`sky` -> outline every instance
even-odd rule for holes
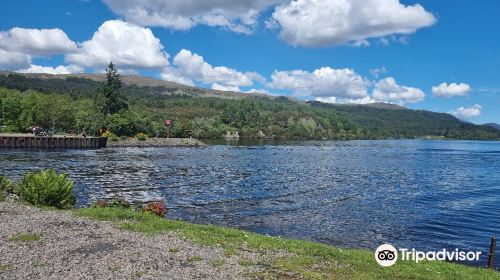
[[[111,60],[123,74],[136,74],[212,89],[285,95],[300,99],[336,103],[356,103],[389,102],[410,108],[450,113],[461,119],[475,123],[500,122],[500,0],[469,1],[465,0],[442,1],[430,0],[405,1],[395,0],[144,0],[40,0],[0,1],[0,69],[19,72],[57,74],[61,73],[102,72]]]

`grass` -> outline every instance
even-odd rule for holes
[[[14,242],[32,242],[39,241],[41,238],[41,236],[37,234],[25,233],[21,234],[18,234],[10,237],[8,240]]]
[[[46,264],[40,261],[35,261],[32,263],[33,267],[44,267],[45,265]]]
[[[178,248],[170,248],[169,251],[171,253],[176,253],[180,251],[180,249]]]
[[[226,250],[234,250],[234,248],[243,248],[272,255],[273,251],[283,251],[291,253],[289,257],[278,258],[266,265],[266,269],[257,278],[315,279],[500,279],[500,273],[491,270],[439,261],[414,263],[410,262],[398,262],[394,266],[386,268],[379,266],[376,262],[371,251],[352,249],[341,249],[322,244],[305,241],[271,237],[226,227],[193,224],[181,221],[168,220],[153,215],[136,212],[128,209],[108,208],[86,208],[73,210],[74,215],[105,221],[114,221],[119,228],[140,232],[148,235],[152,235],[175,231],[179,236],[189,239],[195,244],[221,247]]]
[[[212,266],[217,267],[223,266],[226,262],[225,260],[221,259],[215,259],[217,260],[212,260],[211,262]]]
[[[0,264],[0,273],[5,272],[6,272],[12,269],[13,266],[10,264]]]
[[[198,262],[203,260],[203,257],[199,256],[193,256],[189,258],[186,260],[189,262]]]
[[[117,265],[112,265],[108,267],[108,270],[112,272],[116,272],[118,271],[120,267]]]
[[[245,267],[252,266],[256,265],[257,264],[253,261],[249,259],[241,259],[240,261],[239,259],[239,264],[242,266],[247,266]]]

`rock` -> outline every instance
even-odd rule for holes
[[[259,130],[257,134],[257,137],[262,139],[265,138],[266,138],[266,134],[261,130]]]
[[[233,133],[232,133],[229,131],[228,130],[224,136],[225,139],[228,140],[238,140],[240,137],[238,132],[237,131]]]

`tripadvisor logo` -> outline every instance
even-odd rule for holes
[[[413,249],[411,250],[404,248],[400,248],[398,251],[392,244],[383,244],[376,249],[375,254],[375,258],[378,264],[382,266],[387,267],[394,265],[398,260],[398,252],[400,256],[399,260],[404,261],[413,261],[418,263],[425,260],[430,261],[438,260],[443,261],[478,261],[482,252],[478,251],[462,251],[457,248],[454,250],[443,249],[439,251],[430,251],[424,252]]]
[[[397,260],[398,253],[395,247],[390,244],[384,244],[380,246],[379,246],[375,252],[375,258],[378,264],[385,267],[391,266],[395,264]]]

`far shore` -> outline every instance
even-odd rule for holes
[[[108,140],[107,147],[173,147],[177,146],[180,147],[184,147],[205,146],[206,144],[201,141],[194,138],[150,138],[143,140],[139,140],[135,138],[128,138],[123,140],[113,141]]]

